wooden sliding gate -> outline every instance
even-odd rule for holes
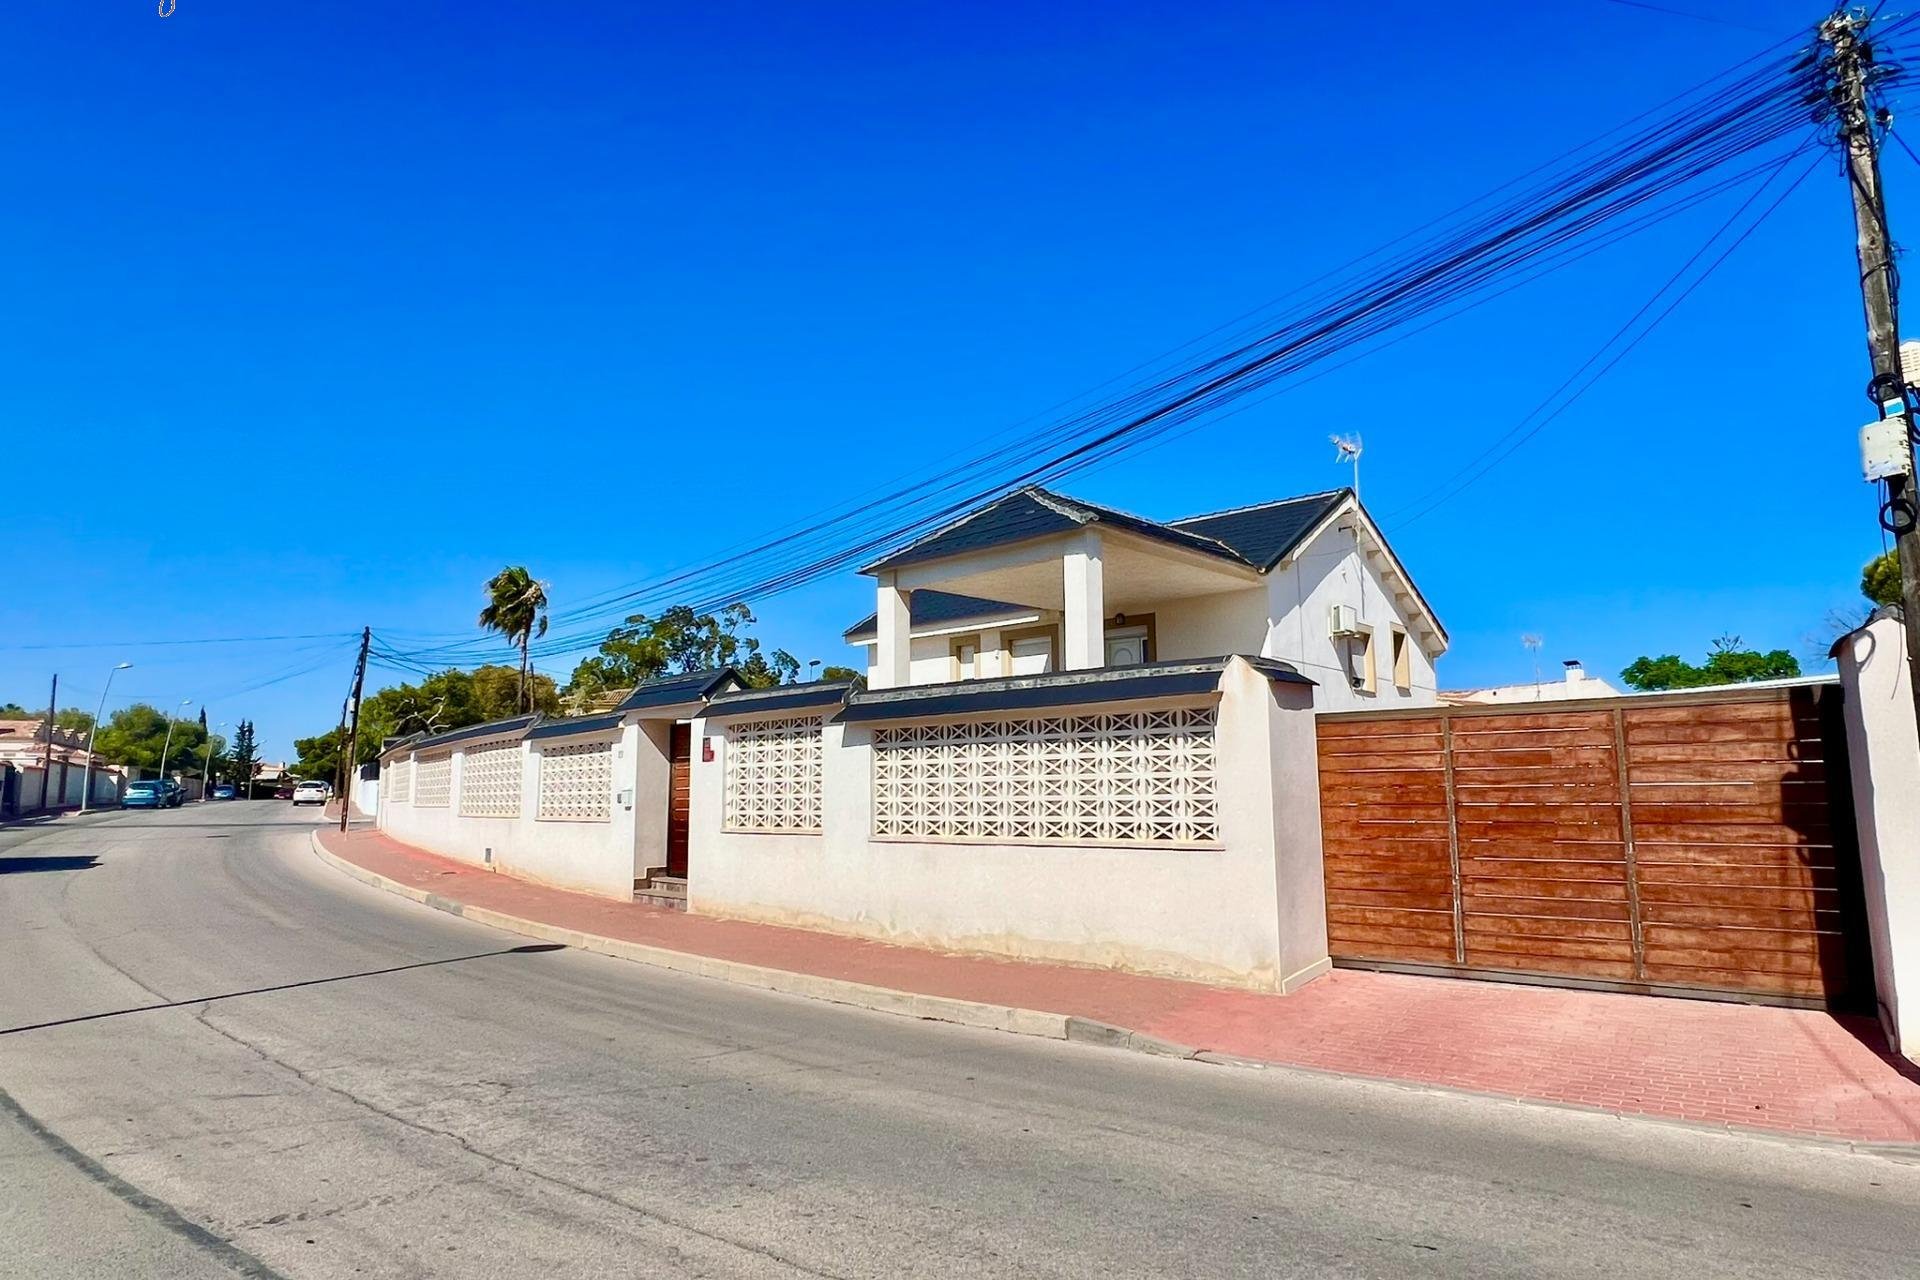
[[[1337,963],[1794,1003],[1852,1005],[1872,999],[1837,684],[1552,703],[1321,715],[1318,736],[1330,949]]]

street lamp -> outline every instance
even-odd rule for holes
[[[160,779],[164,782],[167,776],[166,766],[175,718],[175,713],[170,711],[168,717],[167,732],[159,762]],[[181,709],[192,704],[192,698],[186,698],[179,705]]]
[[[228,726],[230,722],[220,722],[208,730],[203,763],[202,788],[202,802],[210,800],[209,783],[210,761],[213,748],[213,739],[215,730]]]
[[[91,795],[91,779],[94,761],[94,744],[113,676],[118,671],[128,669],[134,665],[129,662],[121,662],[110,669],[88,737],[87,760],[83,776],[83,793],[80,809],[82,813],[88,811]]]

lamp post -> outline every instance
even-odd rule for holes
[[[83,814],[89,809],[91,795],[91,779],[94,761],[94,744],[113,676],[118,671],[128,669],[133,665],[129,662],[121,662],[110,669],[88,737],[87,760],[83,776],[83,791],[80,809]]]
[[[171,736],[176,716],[175,712],[170,711],[168,715],[167,731],[162,752],[159,759],[159,772],[161,781],[165,781],[167,776],[166,766],[168,754],[170,750]],[[183,708],[191,704],[192,698],[182,700],[179,706]]]
[[[203,763],[202,786],[202,802],[210,800],[209,783],[210,761],[213,748],[214,733],[218,728],[227,727],[230,722],[220,722],[208,730]]]

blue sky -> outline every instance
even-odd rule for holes
[[[18,5],[0,56],[11,121],[1,209],[0,407],[10,482],[0,540],[9,549],[0,700],[43,701],[52,671],[89,707],[115,660],[114,702],[207,700],[214,721],[253,717],[272,755],[337,717],[356,630],[466,632],[487,575],[511,560],[550,581],[556,606],[718,553],[753,534],[934,461],[1196,335],[1616,124],[1770,43],[1821,14],[1798,2],[1688,0],[1716,24],[1598,0],[1535,6],[1385,0],[1346,20],[1306,5],[316,4],[180,0],[173,19],[130,1]],[[1064,489],[1164,517],[1336,486],[1329,432],[1365,433],[1364,495],[1453,635],[1442,683],[1462,686],[1531,678],[1522,632],[1609,675],[1641,653],[1699,654],[1720,633],[1802,653],[1880,543],[1854,445],[1866,372],[1844,185],[1825,165],[1690,302],[1584,400],[1462,497],[1407,525],[1395,524],[1587,358],[1732,208],[1704,208],[1456,322]],[[872,607],[865,580],[850,576],[759,603],[763,637],[806,658],[846,661],[837,633]],[[1888,155],[1894,226],[1920,186],[1904,157]],[[263,635],[322,636],[267,644],[136,647],[128,642]]]

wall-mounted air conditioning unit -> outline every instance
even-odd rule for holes
[[[1333,604],[1330,609],[1329,628],[1332,638],[1352,637],[1360,634],[1360,622],[1357,612],[1353,606],[1344,604]]]

